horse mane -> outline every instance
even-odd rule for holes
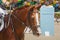
[[[27,7],[30,7],[27,5],[25,5],[19,8],[20,7],[18,7],[13,10],[13,11],[17,10],[21,10]]]
[[[33,9],[35,8],[35,6],[28,6],[28,5],[25,5],[21,7],[20,8],[18,7],[13,10],[13,11],[16,11],[16,10],[22,10],[22,9],[28,8],[28,10],[33,11]],[[38,6],[37,8],[39,8]],[[39,5],[39,6],[41,6]],[[29,8],[28,7],[29,7]]]

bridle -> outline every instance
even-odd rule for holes
[[[25,26],[27,26],[24,22],[23,20],[19,19],[18,18],[15,14],[11,13],[11,10],[10,13],[8,16],[8,24],[7,28],[11,22],[12,28],[12,32],[14,32],[14,33],[18,40],[19,40],[18,36],[16,34],[14,27],[14,23],[12,21],[12,17],[10,16],[12,16],[22,24]],[[32,10],[28,10],[30,11],[27,13],[27,19],[29,23],[30,21],[30,13],[31,15],[33,11]],[[29,28],[32,28],[33,26],[34,25],[29,25]],[[23,11],[22,10],[22,12],[23,12]]]

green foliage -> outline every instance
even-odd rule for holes
[[[9,1],[11,0],[6,0]]]
[[[0,5],[2,2],[2,0],[0,0]]]
[[[38,2],[35,1],[30,2],[31,5],[34,5]]]

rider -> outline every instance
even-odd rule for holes
[[[5,6],[1,0],[0,7],[0,17],[2,14],[3,18],[6,13],[5,8]]]
[[[3,9],[4,9],[4,6],[2,5],[2,1],[0,0],[0,30],[1,32],[4,27],[4,17],[5,13]]]

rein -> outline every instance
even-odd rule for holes
[[[12,14],[12,16],[13,16],[21,23],[26,26],[27,26],[20,18],[19,20],[17,16]]]
[[[12,15],[16,20],[20,21],[18,22],[21,23],[26,26],[28,26],[20,19],[18,19],[18,18],[15,14],[14,15],[11,11],[10,9],[10,15],[9,13],[8,19],[8,23],[7,28],[11,22],[12,28],[12,32],[13,32],[15,37],[16,37],[17,40],[19,40],[19,39],[15,31],[14,26],[12,19]],[[27,12],[27,16],[28,24],[30,21],[30,17],[31,19],[30,14],[34,11],[30,12],[32,11],[30,9],[28,13]],[[33,27],[30,27],[31,26],[33,25],[29,25],[29,27],[31,28]],[[23,9],[22,12],[24,11]],[[11,9],[11,7],[9,8]]]
[[[21,23],[26,26],[28,26],[20,19],[18,19],[18,17],[16,15],[12,14],[11,13],[9,17],[12,25],[12,29],[14,33],[14,35],[16,39],[16,40],[20,40],[19,39],[17,35],[13,26],[15,24],[13,24],[11,16],[12,16]],[[24,11],[23,9],[22,13]]]

